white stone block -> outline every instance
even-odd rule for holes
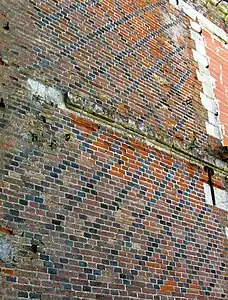
[[[206,55],[206,51],[204,43],[202,40],[195,40],[195,43],[196,51],[202,55],[206,57],[207,53]]]
[[[195,50],[193,48],[192,52],[193,50],[193,56],[195,61],[202,65],[206,68],[209,66],[209,62],[206,56],[205,56],[201,54]]]
[[[201,76],[205,76],[206,79],[206,76],[210,78],[211,78],[211,76],[208,68],[204,68],[206,67],[200,64],[198,64],[199,70],[199,74],[201,74]]]
[[[215,195],[216,205],[217,207],[225,210],[228,211],[228,192],[224,190],[219,189],[215,187],[214,189],[215,191]]]
[[[210,112],[214,113],[215,114],[218,110],[217,106],[216,101],[206,96],[206,95],[202,93],[200,94],[202,103],[205,108],[206,109]]]
[[[208,81],[209,82],[205,81],[203,82],[202,83],[203,89],[203,93],[205,94],[210,98],[214,98],[214,93],[212,83]]]
[[[207,68],[203,68],[203,70],[199,71],[201,70],[197,70],[197,77],[200,82],[212,82],[212,77],[211,77],[209,72]],[[200,65],[199,66],[200,68]]]
[[[39,101],[51,104],[53,104],[60,108],[65,108],[64,99],[63,95],[61,92],[54,88],[46,86],[43,84],[37,81],[30,79],[28,79],[28,87],[32,94],[32,95],[39,96]]]
[[[195,40],[199,40],[203,42],[203,37],[198,33],[191,29],[190,30],[190,34],[192,39]]]
[[[201,14],[198,13],[198,21],[201,26],[212,32],[214,31],[214,27],[215,25],[205,17]]]
[[[216,187],[213,187],[215,196],[215,203],[216,207],[220,208],[224,210],[228,211],[228,192],[225,190],[220,189]],[[207,204],[213,205],[212,200],[211,194],[211,190],[209,184],[205,183],[204,182],[204,187],[205,199]]]
[[[219,126],[214,126],[216,125],[211,124],[208,122],[206,122],[206,130],[208,134],[216,138],[221,140],[221,134]]]
[[[218,119],[215,115],[215,114],[209,111],[208,112],[208,119],[209,123],[210,123],[216,126],[219,126]]]
[[[205,200],[207,204],[212,205],[213,205],[212,199],[211,196],[211,190],[209,185],[205,183],[204,184],[204,188]]]
[[[191,28],[195,31],[195,32],[200,33],[202,32],[202,28],[199,23],[192,21],[190,21]]]
[[[178,7],[177,2],[177,0],[169,0],[169,3],[176,7]]]
[[[197,17],[198,21],[202,27],[203,27],[208,30],[212,33],[219,37],[227,43],[228,41],[228,34],[223,30],[214,24],[201,14],[199,13],[198,12]]]
[[[189,5],[183,1],[180,0],[179,2],[179,6],[189,17],[195,21],[196,21],[198,12],[193,8]]]

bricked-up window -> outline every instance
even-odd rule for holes
[[[222,140],[224,146],[228,146],[228,54],[227,45],[221,41],[220,41],[207,31],[203,31],[203,36],[205,41],[206,49],[206,53],[209,60],[209,70],[214,82],[214,95],[217,101],[218,105],[218,111],[219,121],[221,126],[222,132]]]

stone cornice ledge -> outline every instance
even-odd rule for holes
[[[66,109],[69,113],[73,113],[77,116],[82,117],[95,123],[115,131],[128,137],[131,137],[140,142],[144,143],[170,155],[173,155],[198,166],[201,167],[206,165],[213,168],[215,172],[221,174],[227,178],[228,176],[228,164],[225,162],[217,158],[207,154],[203,154],[195,153],[192,151],[181,149],[178,145],[170,144],[163,139],[156,138],[155,136],[147,136],[145,133],[137,131],[123,124],[114,123],[100,117],[92,114],[74,106],[70,105],[66,103]]]
[[[170,5],[171,4],[177,9],[184,12],[187,15],[193,20],[198,22],[203,28],[209,31],[213,34],[219,38],[226,44],[228,44],[228,34],[223,30],[216,25],[214,24],[205,17],[200,13],[196,11],[193,7],[186,3],[182,0],[169,0]]]

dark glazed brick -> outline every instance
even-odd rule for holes
[[[52,268],[49,268],[48,271],[49,274],[57,274],[57,270]]]
[[[19,292],[18,293],[18,297],[27,298],[28,298],[28,292],[25,292],[21,291]]]
[[[41,299],[41,294],[33,292],[32,292],[30,293],[29,294],[29,298],[32,299]]]

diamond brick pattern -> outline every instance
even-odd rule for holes
[[[72,1],[68,0],[2,0],[2,10],[0,14],[0,69],[1,171],[0,208],[0,292],[3,300],[39,299],[44,300],[83,300],[87,299],[114,300],[152,299],[157,300],[179,300],[196,299],[203,300],[226,299],[228,290],[226,285],[227,247],[225,230],[227,226],[227,213],[223,210],[206,202],[204,186],[208,183],[208,173],[204,171],[205,164],[214,168],[213,185],[220,190],[227,190],[227,162],[221,155],[223,148],[219,140],[207,135],[205,122],[208,118],[208,112],[201,102],[202,84],[197,77],[198,66],[193,57],[194,42],[191,36],[191,27],[189,18],[166,1],[148,0],[107,1],[93,0]],[[209,161],[208,155],[212,155],[213,160]]]

